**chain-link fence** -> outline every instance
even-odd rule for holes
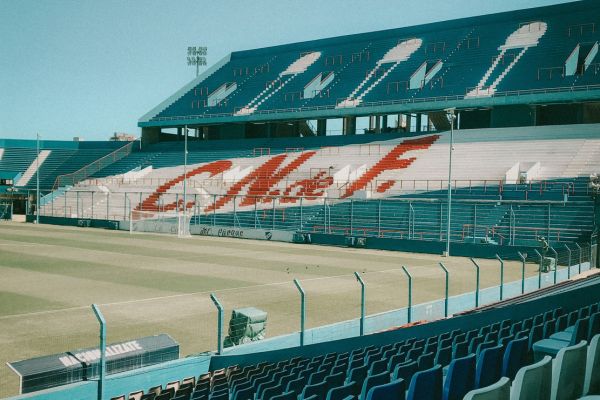
[[[188,214],[192,216],[190,224],[244,228],[309,232],[371,237],[443,241],[447,241],[448,205],[445,199],[407,198],[389,198],[374,200],[351,200],[334,198],[234,195],[209,195],[191,191],[186,195],[179,193],[164,193],[158,196],[149,192],[71,191],[51,194],[41,200],[41,215],[82,219],[129,220],[133,211],[147,212],[148,218],[161,213],[172,213],[183,210],[183,203],[187,204]],[[552,243],[575,242],[589,236],[593,229],[594,206],[592,202],[578,201],[468,200],[459,198],[452,202],[450,221],[450,241],[458,242],[537,246],[542,239]]]

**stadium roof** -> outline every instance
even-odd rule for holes
[[[141,127],[195,125],[235,122],[328,118],[377,114],[441,110],[449,107],[466,108],[491,107],[498,105],[586,101],[600,99],[600,59],[598,55],[600,2],[593,0],[577,2],[374,32],[323,39],[231,53],[142,117],[137,124]]]

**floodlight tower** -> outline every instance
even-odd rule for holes
[[[40,172],[39,168],[40,146],[40,137],[39,132],[36,136],[36,154],[37,152],[36,159],[36,208],[35,206],[36,214],[36,224],[39,225],[40,220],[39,215],[40,217]]]
[[[196,66],[196,77],[200,76],[199,75],[199,67],[207,65],[206,57],[207,53],[207,46],[188,46],[187,55],[187,62],[188,66]]]
[[[453,140],[454,128],[454,121],[456,117],[454,108],[450,108],[445,110],[451,127],[450,132],[449,160],[448,173],[448,184],[447,191],[448,189],[447,197],[448,195],[447,216],[447,221],[446,244],[446,250],[445,255],[450,257],[450,245],[451,223],[451,212],[452,192],[451,194],[452,186],[451,182],[452,176],[452,156],[454,148]]]

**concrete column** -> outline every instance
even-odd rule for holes
[[[386,115],[384,115],[380,118],[382,118],[381,129],[384,133],[385,132],[387,127],[388,127],[388,116]]]
[[[416,132],[421,132],[422,122],[422,115],[421,113],[417,113],[416,116]]]
[[[293,133],[294,137],[300,137],[300,122],[298,121],[294,121],[293,124]]]
[[[346,135],[355,135],[356,133],[356,117],[344,117],[343,122],[343,134]]]
[[[327,119],[321,119],[317,120],[317,136],[326,136],[327,124]]]
[[[411,132],[412,118],[412,114],[405,114],[406,122],[406,132]]]
[[[177,139],[178,141],[182,140],[183,134],[183,128],[179,127],[178,129],[177,127]]]
[[[374,131],[375,129],[375,121],[377,117],[375,116],[369,116],[369,129],[370,131]]]
[[[375,133],[377,134],[381,133],[381,120],[380,116],[375,116]]]

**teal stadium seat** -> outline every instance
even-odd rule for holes
[[[493,384],[482,388],[473,390],[467,393],[463,400],[510,400],[510,380],[503,376],[500,380]]]

